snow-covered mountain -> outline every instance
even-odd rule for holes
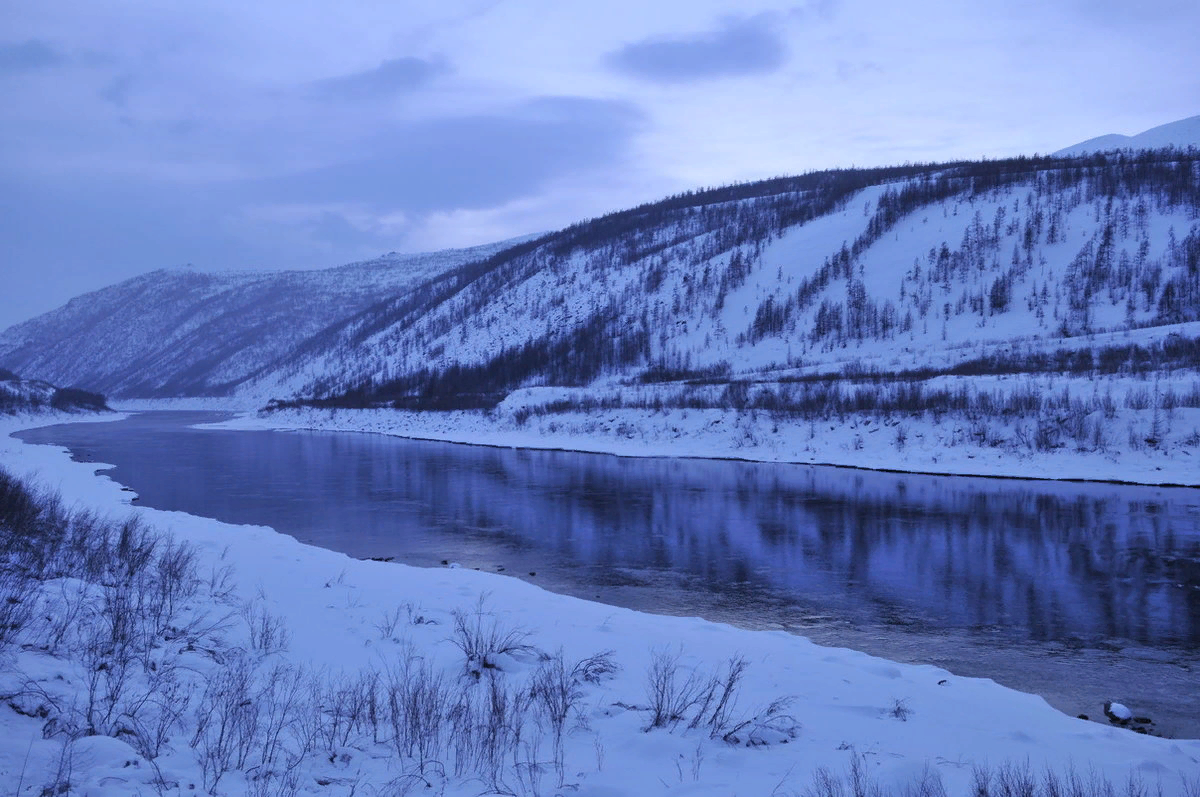
[[[824,172],[690,193],[589,221],[511,247],[441,256],[423,280],[383,277],[387,267],[258,277],[158,272],[97,293],[0,335],[0,365],[124,396],[236,393],[261,398],[299,398],[407,406],[489,406],[519,386],[705,380],[794,380],[834,373],[968,370],[998,373],[1054,369],[1066,355],[1068,370],[1133,367],[1149,356],[1157,366],[1187,360],[1193,350],[1163,343],[1200,336],[1200,155],[1161,151],[1114,159],[1056,157]],[[720,400],[737,405],[736,390]]]
[[[155,271],[74,299],[61,308],[0,332],[0,361],[13,370],[60,384],[81,385],[116,396],[224,395],[296,349],[305,340],[384,297],[400,292],[458,265],[492,255],[512,242],[504,242],[475,248],[409,255],[390,254],[373,260],[323,270],[262,273],[204,273],[188,268]]]
[[[581,224],[440,277],[326,332],[258,386],[262,394],[412,400],[502,393],[527,384],[586,384],[598,379],[658,379],[713,376],[794,377],[803,373],[944,368],[1006,353],[1100,346],[1136,330],[1142,341],[1183,330],[1200,316],[1200,225],[1196,155],[1147,154],[1125,162],[1053,158],[821,173],[686,195]]]
[[[1081,142],[1053,153],[1057,156],[1082,155],[1098,152],[1122,149],[1157,149],[1168,147],[1186,149],[1190,146],[1200,147],[1200,115],[1161,125],[1132,136],[1117,134],[1107,134]]]

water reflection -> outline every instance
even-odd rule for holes
[[[483,567],[542,568],[544,578],[569,580],[590,589],[649,587],[648,606],[682,611],[694,600],[756,615],[754,621],[819,616],[854,625],[900,625],[917,629],[984,630],[1014,639],[1195,647],[1200,643],[1200,490],[937,477],[731,462],[628,458],[412,442],[371,435],[198,431],[182,427],[207,415],[149,412],[127,422],[50,428],[22,433],[23,440],[68,445],[78,456],[115,463],[114,478],[135,488],[146,505],[186,511],[233,522],[269,524],[307,541],[360,556],[393,556],[422,565],[452,558]]]

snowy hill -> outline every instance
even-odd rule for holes
[[[433,255],[415,270],[412,259],[326,271],[234,276],[159,271],[86,297],[0,335],[0,366],[121,396],[237,395],[259,399],[311,400],[348,406],[439,408],[492,407],[517,388],[631,386],[619,401],[649,406],[796,408],[816,401],[811,380],[829,377],[1042,373],[1136,373],[1184,367],[1194,375],[1200,316],[1200,155],[1157,150],[1122,160],[1055,157],[823,172],[683,194],[509,246]]]
[[[714,379],[796,379],[817,374],[968,367],[984,358],[1025,358],[1032,353],[1087,348],[1088,356],[1135,339],[1148,346],[1172,333],[1191,339],[1200,310],[1197,156],[1156,153],[1123,164],[1055,158],[820,173],[687,195],[587,222],[446,274],[325,332],[251,388],[264,395],[309,397],[410,406],[479,406],[523,386]],[[1023,364],[993,364],[984,369],[1021,372]]]
[[[508,242],[474,248],[413,255],[387,255],[377,259],[319,271],[284,271],[272,273],[203,273],[190,269],[159,270],[74,299],[63,307],[0,333],[0,361],[13,370],[60,384],[77,384],[118,396],[222,395],[295,349],[302,341],[387,295],[397,293],[460,264],[488,256],[504,248]]]
[[[1159,149],[1165,147],[1173,147],[1184,149],[1190,146],[1200,147],[1200,115],[1198,115],[1155,127],[1133,136],[1110,134],[1093,138],[1055,152],[1055,156],[1083,155],[1091,153],[1121,149]]]

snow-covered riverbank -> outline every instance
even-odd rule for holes
[[[824,648],[785,633],[744,631],[695,619],[652,616],[555,595],[516,579],[459,568],[419,569],[391,563],[366,562],[301,544],[268,528],[240,526],[129,505],[130,494],[96,472],[96,463],[75,463],[60,449],[26,445],[6,435],[37,420],[0,422],[0,467],[61,492],[66,501],[105,514],[135,513],[149,525],[197,546],[201,573],[231,573],[224,598],[207,591],[212,613],[252,603],[256,617],[275,617],[291,638],[263,651],[262,626],[239,621],[222,632],[224,650],[251,650],[261,674],[297,667],[343,684],[358,683],[363,674],[395,672],[409,652],[461,696],[490,682],[464,673],[464,655],[454,643],[456,609],[472,624],[529,632],[519,641],[533,647],[494,659],[512,692],[547,670],[534,650],[576,662],[607,650],[620,671],[579,681],[565,730],[561,775],[556,771],[553,728],[531,723],[513,762],[517,769],[504,783],[515,794],[804,794],[821,766],[841,775],[856,755],[870,777],[888,789],[918,782],[926,768],[940,776],[952,796],[967,793],[974,767],[1028,762],[1032,768],[1092,770],[1121,785],[1131,774],[1171,795],[1182,794],[1182,778],[1200,775],[1200,740],[1161,740],[1065,716],[1035,697],[930,667],[898,664],[847,650]],[[186,711],[188,727],[174,734],[151,766],[122,741],[43,739],[44,718],[0,708],[0,781],[33,795],[53,781],[68,749],[73,794],[153,794],[155,770],[181,794],[201,790],[205,779],[194,744],[198,713]],[[454,771],[461,756],[449,739],[421,778],[411,778],[414,762],[399,755],[384,726],[375,734],[347,728],[345,736],[308,755],[298,766],[298,793],[428,793],[476,795],[494,787],[472,770]],[[733,745],[686,721],[653,730],[648,674],[654,662],[678,661],[677,691],[692,672],[719,673],[734,654],[748,665],[731,718],[748,721]],[[51,692],[81,676],[71,664],[27,648],[4,661],[6,687],[19,671]],[[232,772],[218,782],[216,793],[243,794],[261,786],[254,776]],[[218,657],[187,653],[201,680],[219,670]],[[764,708],[785,696],[794,700],[770,718]],[[472,442],[517,444],[485,436],[481,426]],[[342,411],[333,421],[370,418]],[[464,422],[441,433],[470,432]],[[278,427],[283,415],[265,419]]]
[[[1113,430],[1101,447],[1086,448],[1065,444],[1046,449],[1015,442],[1028,432],[1020,423],[968,421],[960,417],[879,418],[867,415],[822,421],[791,419],[764,412],[705,409],[626,409],[542,412],[537,409],[572,396],[570,391],[547,388],[516,391],[495,411],[415,412],[385,409],[367,410],[300,408],[253,414],[240,406],[226,407],[241,414],[218,425],[230,429],[302,429],[367,432],[438,441],[646,456],[733,458],[753,461],[806,463],[923,473],[1031,478],[1116,481],[1154,485],[1200,485],[1200,409],[1180,407],[1168,418],[1147,410],[1120,410],[1110,424]],[[127,408],[224,408],[219,401],[197,400],[173,404],[140,401]],[[1086,388],[1086,379],[1070,387],[1077,395]],[[1140,442],[1154,434],[1155,446]]]

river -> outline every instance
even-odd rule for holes
[[[1163,735],[1200,738],[1200,489],[892,474],[813,466],[600,455],[421,442],[368,434],[211,430],[191,426],[222,417],[215,413],[147,412],[114,423],[62,425],[20,432],[23,441],[67,446],[77,460],[112,464],[111,477],[135,491],[142,505],[241,523],[268,525],[311,544],[362,557],[386,557],[423,567],[452,562],[529,580],[555,591],[645,611],[701,616],[750,628],[781,629],[900,661],[930,663],[1041,695],[1062,711],[1100,718],[1103,701],[1113,698],[1152,718]]]

